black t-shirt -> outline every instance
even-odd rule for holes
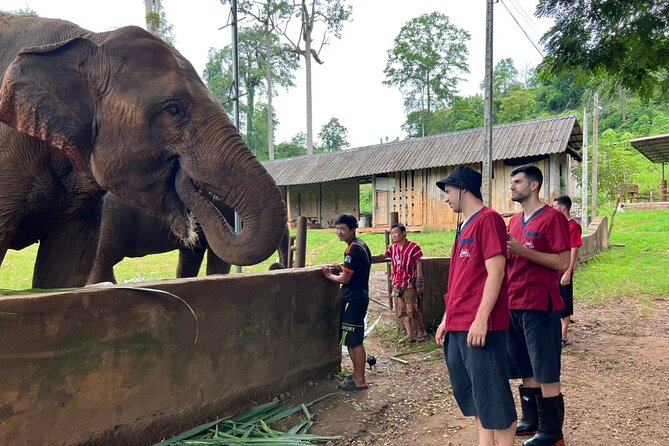
[[[365,243],[361,240],[356,238],[350,243],[345,252],[344,257],[343,270],[352,273],[351,279],[348,284],[342,285],[341,292],[342,300],[353,300],[368,299],[368,285],[371,266],[371,252]]]

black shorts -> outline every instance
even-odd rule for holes
[[[509,328],[507,332],[507,351],[511,379],[534,377],[538,383],[547,384],[560,381],[561,358],[561,324],[559,311],[523,310],[510,310]]]
[[[484,429],[492,429],[501,430],[509,428],[517,418],[513,396],[509,385],[508,366],[506,355],[506,331],[490,331],[486,334],[485,347],[467,347],[467,332],[459,331],[457,332],[448,332],[444,344],[444,353],[454,396],[464,416],[478,416]]]
[[[368,307],[369,299],[360,300],[346,301],[341,301],[340,316],[340,327],[339,331],[340,345],[344,345],[348,347],[355,347],[363,344],[364,334],[364,322]]]
[[[565,286],[560,285],[559,287],[561,296],[564,303],[565,307],[561,312],[561,318],[570,317],[573,313],[573,273],[569,284]]]

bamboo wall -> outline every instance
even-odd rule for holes
[[[316,184],[286,186],[286,200],[288,211],[288,220],[292,227],[299,216],[304,216],[308,218],[308,223],[315,227],[329,228],[337,216],[344,213],[352,214],[359,219],[359,192],[358,179],[347,179],[338,181]]]
[[[457,216],[444,201],[444,194],[436,185],[437,181],[447,176],[454,170],[455,166],[449,166],[391,173],[372,177],[373,193],[373,227],[381,229],[389,227],[391,212],[398,212],[400,221],[413,230],[428,228],[453,229],[457,223]],[[285,186],[285,195],[288,208],[288,220],[293,225],[298,216],[306,216],[313,227],[329,228],[336,217],[343,213],[349,213],[359,218],[359,178],[354,178],[318,184]],[[550,204],[558,194],[575,194],[567,153],[551,154],[545,159],[530,164],[539,167],[545,176],[540,197]],[[498,160],[493,163],[492,194],[492,207],[500,213],[520,211],[520,206],[512,201],[509,188],[511,171],[517,166],[506,165],[503,161]],[[480,171],[482,163],[475,163],[468,166]]]

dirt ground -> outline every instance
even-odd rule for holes
[[[605,307],[589,308],[576,305],[574,319],[576,323],[570,327],[570,339],[574,342],[563,350],[562,379],[566,410],[564,429],[565,441],[568,446],[623,445],[669,445],[669,299],[656,299],[651,309],[625,301],[618,301]],[[390,330],[377,327],[365,341],[367,352],[378,358],[376,369],[366,375],[370,390],[351,393],[337,391],[338,379],[309,383],[295,392],[295,401],[308,401],[335,391],[337,395],[313,406],[316,423],[310,432],[318,434],[340,436],[340,440],[331,441],[327,445],[378,446],[384,445],[471,446],[478,444],[473,419],[462,417],[451,392],[442,351],[422,352],[399,357],[409,363],[405,364],[388,359],[402,349],[388,335]],[[370,283],[372,297],[386,303],[384,273],[374,273]],[[382,315],[380,324],[393,324],[393,312],[371,301],[370,310],[374,320]],[[350,360],[345,356],[341,366],[351,368]],[[516,445],[520,445],[528,437],[517,437]],[[517,402],[517,383],[511,383]]]

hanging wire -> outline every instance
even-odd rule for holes
[[[528,40],[536,50],[543,59],[544,55],[541,50],[534,41],[528,34],[526,30],[524,28],[519,22],[503,0],[500,0],[503,5],[508,12],[521,30]]]
[[[532,17],[525,9],[518,0],[509,0],[510,4],[515,10],[519,12],[524,21],[534,33],[534,40],[538,42],[544,33],[539,29],[539,28]]]

